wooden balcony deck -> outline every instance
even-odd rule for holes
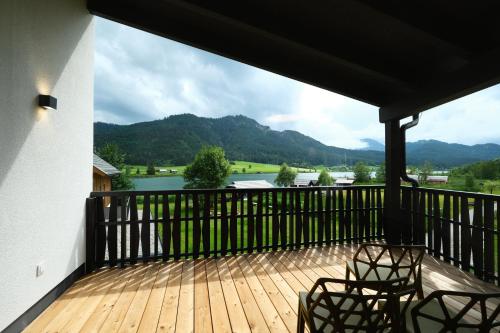
[[[193,332],[295,332],[297,316],[297,292],[310,289],[317,278],[327,276],[343,278],[345,273],[345,260],[349,260],[356,249],[356,245],[339,245],[328,247],[234,256],[216,259],[207,259],[161,262],[137,265],[123,269],[103,269],[84,277],[77,282],[43,312],[25,331],[30,332],[137,332]],[[438,289],[491,292],[500,290],[495,285],[484,282],[447,263],[425,256],[423,268],[424,294]],[[461,308],[460,300],[450,300],[452,307]],[[473,317],[480,312],[472,312]]]

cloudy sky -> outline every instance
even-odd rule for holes
[[[175,114],[189,113],[205,117],[218,117],[241,114],[252,118],[276,130],[290,129],[299,131],[329,145],[348,148],[363,148],[362,138],[370,138],[384,142],[384,128],[378,121],[378,111],[376,107],[296,81],[153,35],[97,17],[96,22],[95,89],[95,121],[125,124],[158,119]],[[443,141],[470,144],[493,142],[500,144],[500,86],[496,86],[423,113],[419,126],[408,132],[408,140],[435,139]]]

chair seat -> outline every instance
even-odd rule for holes
[[[427,303],[421,312],[425,314],[431,315],[440,319],[445,319],[445,316],[441,307],[437,300],[432,300],[428,303]],[[437,332],[442,331],[443,327],[439,322],[427,320],[424,318],[420,318],[419,323],[422,332]],[[404,315],[404,319],[406,330],[406,332],[411,333],[415,332],[412,320],[411,312],[414,307],[422,301],[412,301],[408,303],[408,307]],[[451,317],[454,317],[458,312],[448,308],[448,312]],[[379,306],[383,306],[385,301],[378,301]],[[461,327],[460,332],[469,332],[469,331],[462,328]],[[407,303],[401,302],[401,307]],[[470,330],[470,332],[476,332],[478,330]],[[461,320],[462,323],[467,323],[467,321]]]
[[[314,309],[314,323],[316,327],[320,327],[325,321],[315,316],[326,318],[330,317],[330,312],[325,302],[323,300],[321,303],[325,307],[319,306]],[[361,316],[358,314],[351,314],[345,319],[344,323],[347,325],[355,325],[360,322]],[[308,292],[302,291],[304,292],[299,292],[300,305],[306,310],[308,309],[307,304],[307,298]],[[345,311],[350,310],[354,303],[351,299],[345,299],[343,304],[341,305],[340,309]],[[333,326],[329,324],[321,332],[333,332]],[[341,297],[331,297],[333,303],[337,304],[341,299]],[[362,305],[359,304],[351,310],[358,311],[362,311]],[[317,300],[319,293],[314,293],[311,298],[312,298],[313,302]],[[373,320],[375,320],[378,314],[374,313],[373,316]],[[345,293],[340,291],[337,293]],[[344,317],[341,315],[342,319]]]
[[[386,280],[401,277],[407,276],[409,273],[409,268],[403,268],[397,269],[397,274],[389,267],[385,267],[390,265],[390,261],[385,263],[382,260],[375,268],[371,268],[369,264],[362,262],[357,261],[355,266],[353,261],[347,261],[347,269],[351,272],[356,276],[356,265],[357,267],[359,276],[364,277],[363,280]]]

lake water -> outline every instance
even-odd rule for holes
[[[175,176],[171,177],[138,178],[132,178],[136,190],[177,190],[182,189],[185,183],[182,176]],[[274,181],[278,173],[263,173],[261,174],[231,174],[228,179],[227,184],[229,184],[234,181],[251,180],[264,180],[276,186]],[[330,172],[331,176],[336,179],[341,178],[353,178],[353,172]],[[319,173],[299,173],[297,179],[317,180]]]

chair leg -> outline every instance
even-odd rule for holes
[[[345,278],[346,280],[350,280],[350,271],[348,267],[347,266],[346,264],[346,271]],[[346,291],[348,289],[348,285],[346,283],[345,288]]]
[[[297,333],[304,333],[305,329],[305,322],[301,308],[300,303],[299,306],[298,314],[297,325]]]

